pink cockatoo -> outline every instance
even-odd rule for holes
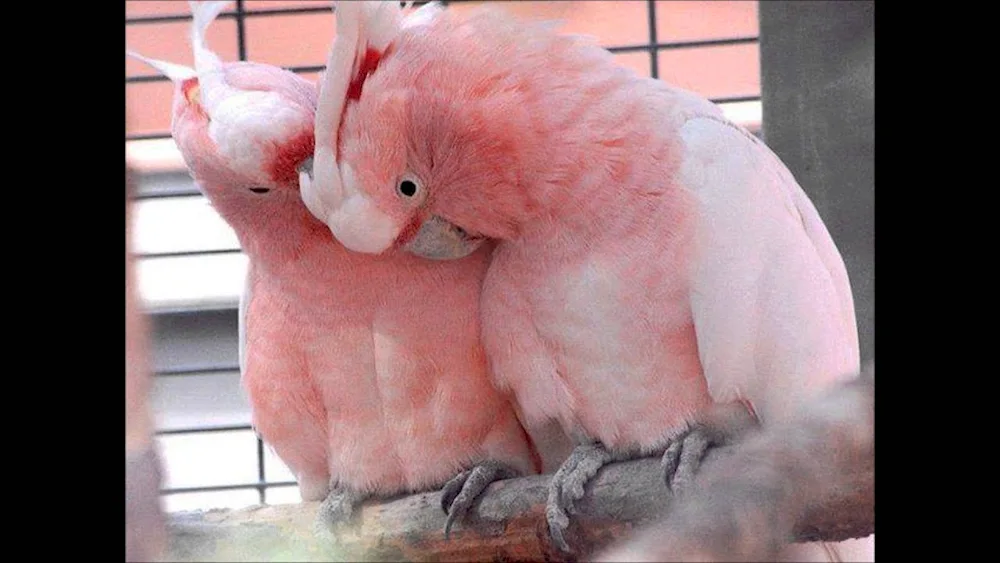
[[[551,25],[520,22],[497,10],[481,10],[464,18],[447,10],[425,8],[380,44],[355,33],[377,8],[338,3],[338,34],[328,67],[344,71],[326,76],[320,87],[315,163],[327,176],[302,187],[310,208],[348,249],[378,255],[401,249],[433,259],[461,259],[488,239],[499,241],[482,292],[483,338],[498,386],[514,391],[522,422],[538,443],[551,443],[554,427],[579,445],[565,461],[545,449],[546,469],[563,462],[551,481],[547,516],[554,541],[566,550],[567,509],[583,496],[585,483],[607,462],[663,452],[666,478],[675,491],[683,489],[709,446],[727,441],[752,424],[779,422],[807,399],[859,371],[859,350],[852,296],[843,261],[816,210],[787,169],[760,140],[726,119],[719,108],[704,98],[616,65],[612,55],[589,39],[558,34]],[[829,556],[825,546],[813,545],[819,561]]]
[[[346,250],[308,210],[299,195],[299,170],[307,167],[313,152],[313,122],[317,96],[315,85],[283,69],[253,62],[223,62],[205,46],[204,31],[229,2],[192,2],[195,69],[143,58],[175,83],[171,134],[201,190],[235,232],[250,262],[240,306],[240,366],[256,430],[295,474],[304,500],[325,499],[320,509],[320,529],[347,521],[357,504],[368,498],[445,487],[451,525],[492,480],[516,474],[536,474],[539,463],[509,398],[493,388],[480,338],[478,300],[491,249],[487,246],[463,260],[435,263],[404,253],[375,257]]]

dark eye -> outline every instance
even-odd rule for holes
[[[259,187],[251,187],[250,190],[251,191],[258,194],[264,194],[269,192],[270,190],[269,188]]]
[[[417,187],[416,183],[410,180],[403,180],[399,185],[399,192],[404,196],[409,197],[413,197],[417,191]]]

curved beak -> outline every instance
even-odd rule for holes
[[[485,238],[472,236],[459,227],[437,216],[432,216],[423,222],[414,237],[402,247],[406,252],[422,257],[437,260],[451,260],[465,257],[472,253],[484,242]]]

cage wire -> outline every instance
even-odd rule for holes
[[[156,433],[167,477],[162,493],[168,510],[263,504],[298,501],[297,486],[290,472],[253,432],[245,406],[244,422],[223,424],[213,423],[207,415],[196,423],[164,424],[158,415]],[[642,72],[641,54],[648,55],[648,76],[660,78],[662,61],[672,53],[687,52],[697,57],[724,46],[752,45],[753,52],[736,63],[754,67],[743,74],[756,74],[756,85],[722,84],[728,95],[712,96],[703,87],[701,92],[724,109],[741,113],[732,117],[759,137],[762,126],[760,112],[759,49],[756,2],[682,2],[643,0],[601,2],[567,2],[571,10],[592,9],[596,3],[624,18],[626,12],[643,13],[645,26],[633,21],[634,29],[642,28],[645,39],[625,42],[618,38],[610,42],[592,30],[607,50],[618,55],[633,54],[628,62]],[[170,394],[170,380],[185,378],[207,382],[215,375],[238,379],[235,318],[237,304],[234,299],[158,302],[142,295],[152,318],[155,378],[159,395]],[[239,60],[248,60],[249,23],[295,15],[332,14],[332,7],[328,1],[277,2],[238,0],[217,19],[234,22],[236,55]],[[157,249],[136,249],[140,275],[148,282],[160,272],[170,271],[171,266],[162,261],[173,259],[214,259],[243,256],[234,236],[222,248],[184,248],[184,244],[169,245],[185,228],[184,223],[159,226],[161,231],[172,233]],[[136,203],[203,197],[184,169],[150,172],[133,166],[137,183]],[[157,2],[130,0],[126,3],[126,33],[134,35],[166,33],[161,24],[188,25],[187,3],[169,1],[170,9],[146,10]],[[234,437],[229,445],[203,447],[200,454],[192,453],[198,448],[167,447],[166,440],[209,435]],[[673,38],[663,32],[673,17],[706,23],[709,29],[687,38]],[[189,397],[205,396],[219,403],[233,400],[234,386],[199,384],[188,386]],[[198,478],[224,464],[219,460],[253,464],[253,471],[235,471],[222,482],[208,483]],[[126,150],[136,143],[170,140],[170,131],[132,131],[125,134]],[[161,204],[137,215],[136,229],[140,234],[149,223],[177,221],[178,217],[167,218]],[[500,3],[524,13],[547,2],[477,2],[456,0],[441,2],[447,6]],[[169,81],[156,73],[130,74],[126,68],[125,86]],[[301,75],[323,72],[324,64],[306,65],[278,65]],[[203,494],[241,491],[255,493],[255,497],[209,499]],[[213,357],[192,359],[190,351],[203,347],[224,349]],[[328,45],[333,35],[333,18],[327,18],[327,30],[321,41]],[[209,279],[213,274],[201,273],[189,282],[196,285]],[[171,58],[175,62],[189,61],[190,49]],[[129,16],[134,11],[171,12]],[[671,83],[685,82],[684,76],[669,76]],[[700,65],[711,65],[713,59],[702,55]],[[170,105],[154,111],[169,116]],[[186,38],[187,29],[170,29]],[[189,328],[198,327],[210,327],[200,333]],[[189,502],[169,502],[187,496]],[[249,60],[270,62],[251,56]],[[178,475],[195,478],[176,479]]]

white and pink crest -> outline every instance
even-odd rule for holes
[[[376,69],[381,58],[389,51],[394,40],[402,30],[426,24],[443,8],[439,3],[429,3],[405,15],[398,2],[392,1],[335,2],[336,18],[336,37],[328,58],[326,72],[320,82],[319,100],[315,120],[316,142],[312,176],[306,173],[300,175],[300,188],[305,205],[317,218],[326,223],[342,242],[362,245],[362,237],[374,252],[388,247],[398,234],[398,227],[343,178],[350,172],[340,168],[338,151],[340,127],[347,103],[359,97],[365,79]],[[373,237],[371,225],[381,225],[378,235]],[[355,232],[359,234],[357,241],[343,240]],[[365,223],[364,229],[358,229],[361,222]]]

